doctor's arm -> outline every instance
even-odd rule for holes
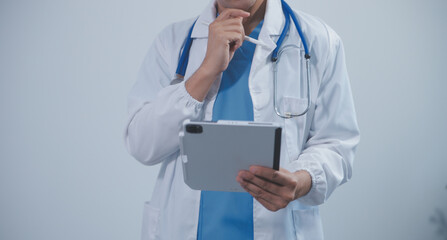
[[[346,68],[345,59],[342,42],[337,36],[330,49],[316,103],[315,111],[308,138],[303,150],[298,159],[294,160],[288,170],[283,169],[279,171],[259,166],[253,166],[247,171],[241,171],[236,179],[242,187],[268,209],[274,211],[286,207],[288,203],[296,199],[307,205],[319,205],[326,201],[334,190],[340,185],[348,181],[351,177],[355,150],[359,140],[359,133],[349,80]]]
[[[172,32],[178,32],[179,29],[165,29],[155,41],[148,53],[141,67],[137,81],[130,92],[128,100],[129,118],[125,133],[125,141],[129,153],[143,164],[152,165],[159,163],[179,150],[179,138],[178,134],[181,129],[182,122],[187,119],[197,120],[202,117],[203,102],[212,84],[227,67],[236,49],[242,45],[244,34],[241,18],[250,16],[247,12],[235,9],[227,9],[221,13],[215,21],[209,27],[210,31],[206,56],[202,64],[194,74],[188,79],[176,84],[171,84],[172,77],[170,65],[176,65],[178,60],[174,56],[177,54],[171,54],[174,46]]]
[[[243,45],[245,33],[242,23],[242,19],[249,16],[249,13],[238,9],[225,9],[209,26],[209,32],[206,55],[201,65],[194,75],[185,83],[186,89],[191,96],[200,101],[204,100],[210,88],[214,82],[228,66],[236,50]]]
[[[315,111],[308,138],[303,150],[297,160],[293,161],[292,165],[292,169],[301,170],[305,170],[310,173],[312,180],[312,186],[309,192],[298,201],[308,205],[318,205],[325,202],[336,188],[351,179],[355,151],[360,139],[360,135],[353,100],[349,79],[346,67],[345,57],[343,45],[340,38],[333,32],[333,40],[330,47],[328,59],[317,98],[316,103]]]
[[[175,79],[169,64],[172,60],[170,59],[172,50],[168,50],[167,45],[173,46],[172,39],[172,30],[168,27],[160,34],[150,48],[141,66],[138,77],[128,96],[128,108],[129,116],[124,135],[125,144],[128,151],[135,159],[146,165],[153,165],[161,162],[179,149],[179,143],[178,134],[181,128],[182,122],[186,119],[200,119],[202,112],[202,103],[190,96],[185,87],[184,81],[176,84],[171,84],[171,80]]]

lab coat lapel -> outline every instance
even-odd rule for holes
[[[276,47],[276,39],[281,34],[285,21],[284,14],[283,14],[280,0],[267,0],[266,12],[264,18],[264,22],[260,33],[258,39],[266,45],[265,47],[258,45],[256,48],[252,63],[249,80],[249,87],[254,109],[253,109],[255,121],[274,121],[274,119],[266,119],[265,116],[270,116],[272,99],[273,80],[272,63],[270,58],[271,54]],[[260,230],[262,227],[258,226]],[[256,226],[256,220],[254,220]]]
[[[264,18],[264,22],[260,33],[258,39],[266,45],[265,47],[257,46],[253,60],[253,62],[257,62],[253,66],[257,66],[261,63],[265,62],[266,58],[271,54],[276,47],[276,44],[273,38],[280,35],[283,28],[285,22],[284,15],[282,11],[281,0],[267,0],[266,10]],[[252,72],[257,70],[252,68]]]
[[[213,22],[215,20],[216,16],[216,4],[215,0],[212,0],[203,11],[198,18],[191,35],[192,38],[208,38],[209,26],[209,24]]]

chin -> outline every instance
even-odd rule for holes
[[[229,8],[245,10],[246,11],[250,9],[256,2],[256,0],[218,0],[216,1],[220,4],[219,5],[225,8]]]

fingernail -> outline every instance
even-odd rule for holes
[[[247,177],[245,173],[241,173],[239,176],[241,179],[242,180],[246,179],[246,177]]]
[[[250,167],[249,170],[251,173],[256,174],[256,169],[254,167]]]

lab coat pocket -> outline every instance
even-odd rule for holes
[[[287,150],[288,150],[289,161],[293,161],[297,159],[301,151],[304,132],[307,114],[297,117],[285,119],[285,129]],[[282,101],[282,113],[300,114],[306,110],[308,102],[307,98],[284,97]]]
[[[310,207],[310,208],[295,210],[292,211],[296,237],[297,240],[324,240],[321,219],[319,215],[319,209],[316,207]]]
[[[159,227],[158,225],[159,221],[160,209],[156,208],[148,201],[149,202],[145,202],[144,207],[143,217],[142,230],[142,240],[154,240],[159,238]]]

